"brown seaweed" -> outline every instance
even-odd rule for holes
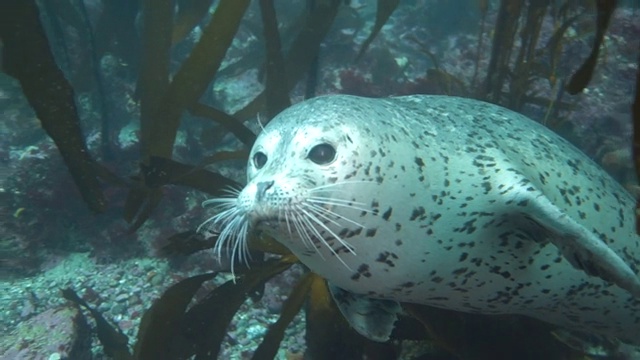
[[[105,354],[117,360],[127,360],[132,358],[128,346],[128,337],[116,326],[112,325],[103,317],[101,313],[90,306],[82,299],[77,294],[72,288],[62,289],[61,292],[64,298],[77,304],[87,309],[94,319],[96,323],[96,329],[98,338],[104,349]]]
[[[325,280],[318,275],[313,274],[305,312],[306,318],[306,334],[307,352],[315,359],[391,359],[397,359],[395,346],[394,342],[376,343],[361,336],[347,323],[335,304],[330,294]]]
[[[95,212],[103,212],[106,204],[95,170],[95,163],[89,154],[81,129],[74,98],[74,91],[56,64],[39,17],[39,10],[33,0],[27,0],[16,2],[0,2],[0,34],[3,44],[3,67],[5,72],[19,80],[26,98],[34,110],[44,129],[55,143],[82,197],[91,210]]]
[[[106,53],[111,53],[121,59],[133,69],[137,69],[139,57],[137,32],[136,27],[136,19],[138,15],[139,5],[139,1],[121,0],[110,0],[102,3],[103,7],[101,14],[96,25],[96,45],[97,57],[100,58]]]
[[[140,138],[142,153],[142,160],[147,159],[151,152],[150,143],[156,142],[153,135],[159,121],[156,117],[156,112],[169,85],[169,71],[172,25],[174,0],[141,0],[141,7],[142,14],[144,19],[141,36],[142,41],[141,64],[138,75],[137,90],[140,102]]]
[[[337,0],[326,0],[328,1],[317,2],[313,10],[309,15],[304,25],[294,40],[285,58],[286,80],[287,91],[290,91],[308,70],[316,57],[320,47],[320,44],[326,35],[337,14],[341,1]],[[263,91],[247,105],[242,109],[236,112],[233,116],[241,120],[245,120],[252,117],[264,108],[267,94]]]
[[[223,189],[231,187],[236,188],[240,187],[239,184],[217,173],[205,170],[202,167],[183,164],[174,160],[154,156],[150,158],[149,165],[141,165],[144,178],[147,185],[152,188],[158,187],[169,184],[185,186],[207,193],[214,195],[219,194]]]
[[[500,93],[509,71],[508,65],[515,40],[515,36],[517,32],[518,22],[524,4],[524,0],[502,0],[498,12],[498,16],[496,21],[490,60],[487,70],[487,75],[484,92],[487,100],[496,103],[500,103]]]
[[[295,286],[283,304],[281,313],[277,321],[269,327],[262,341],[255,351],[252,358],[257,360],[264,359],[271,359],[275,357],[287,327],[299,312],[305,302],[311,287],[312,282],[314,281],[313,277],[317,276],[312,273],[306,273],[303,277]]]
[[[282,81],[286,76],[284,64],[284,59],[281,52],[281,43],[273,0],[260,0],[259,3],[261,11],[263,23],[264,39],[266,50],[266,86],[265,84],[266,110],[267,116],[269,120],[283,110],[291,105],[288,88],[286,82]]]
[[[214,237],[208,238],[194,230],[189,230],[184,232],[178,233],[171,236],[167,239],[167,243],[159,249],[159,255],[164,257],[179,255],[185,256],[186,255],[190,255],[199,251],[212,248],[218,239]]]
[[[215,277],[215,273],[209,273],[188,278],[172,286],[164,292],[162,296],[146,311],[141,320],[137,341],[134,350],[134,357],[139,360],[152,359],[179,359],[180,342],[189,341],[180,336],[180,329],[183,324],[183,319],[186,309],[196,292],[200,288],[202,283]]]
[[[203,18],[206,14],[212,3],[212,0],[178,0],[178,9],[175,18],[172,34],[172,44],[175,44],[183,40]]]
[[[183,331],[184,335],[195,346],[182,355],[186,358],[195,354],[195,359],[205,359],[216,358],[225,335],[227,327],[238,310],[249,294],[269,279],[285,270],[298,260],[292,256],[285,256],[278,260],[270,260],[253,267],[233,281],[229,281],[212,291],[202,300],[191,308],[185,315]]]
[[[202,36],[173,78],[156,109],[153,112],[154,119],[151,125],[152,142],[147,140],[148,154],[167,158],[171,157],[176,136],[182,113],[192,105],[196,103],[217,72],[227,51],[235,35],[250,0],[221,0],[218,5],[209,23],[203,30]]]
[[[377,0],[376,19],[373,28],[371,32],[367,38],[363,43],[356,57],[356,62],[361,58],[377,35],[399,4],[400,0]]]
[[[526,21],[520,34],[521,44],[518,50],[509,91],[512,95],[508,99],[507,107],[512,109],[519,110],[523,107],[526,97],[526,93],[530,88],[532,67],[535,63],[536,46],[538,42],[542,25],[543,19],[547,11],[550,0],[538,0],[530,3],[527,9]]]
[[[257,136],[249,129],[243,125],[241,121],[230,115],[213,107],[199,103],[196,103],[189,108],[190,115],[204,117],[213,120],[235,135],[246,147],[251,148]]]
[[[590,55],[588,57],[578,70],[572,76],[567,85],[567,92],[572,95],[577,94],[586,88],[592,77],[597,63],[600,48],[603,42],[605,33],[607,29],[612,15],[617,5],[617,0],[595,0],[597,9],[596,34]]]
[[[435,308],[423,305],[404,303],[403,309],[423,323],[431,339],[439,346],[462,359],[519,359],[526,360],[549,359],[564,359],[577,358],[575,353],[568,347],[556,340],[551,331],[553,326],[528,317],[512,315],[485,315],[464,313],[455,311]],[[499,347],[495,341],[499,341]]]
[[[635,164],[635,168],[637,177],[640,178],[640,52],[639,50],[638,65],[638,69],[636,72],[635,97],[632,107],[633,138],[633,156]],[[640,235],[640,200],[638,200],[636,204],[636,232]]]
[[[127,222],[132,223],[130,231],[135,231],[147,220],[160,201],[162,196],[161,187],[170,184],[190,187],[214,195],[218,194],[225,188],[238,188],[239,184],[217,173],[211,172],[200,166],[188,165],[166,158],[151,156],[148,164],[141,163],[141,177],[137,177],[138,182],[130,190],[125,204],[124,217]]]

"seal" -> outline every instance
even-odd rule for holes
[[[256,140],[247,165],[247,185],[228,198],[210,199],[204,204],[216,204],[218,213],[201,226],[220,231],[216,251],[230,247],[236,259],[246,260],[248,232],[262,230],[290,249],[306,266],[329,281],[333,295],[345,316],[360,333],[375,340],[388,340],[401,301],[472,313],[525,315],[568,329],[598,334],[636,344],[640,343],[640,240],[635,231],[634,199],[612,178],[575,147],[545,127],[524,116],[501,107],[476,100],[444,96],[412,96],[378,99],[332,95],[312,99],[292,106],[274,118]]]

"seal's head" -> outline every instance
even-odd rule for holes
[[[262,230],[280,241],[299,257],[317,255],[322,259],[331,256],[346,265],[339,255],[343,253],[355,253],[354,244],[348,242],[349,235],[363,230],[363,221],[372,210],[367,202],[368,196],[361,191],[363,186],[375,192],[376,178],[361,160],[363,153],[371,142],[363,128],[367,116],[366,111],[338,101],[329,101],[319,98],[289,108],[272,120],[258,137],[251,151],[247,167],[247,185],[232,198],[207,200],[204,204],[218,204],[220,211],[201,226],[220,229],[219,239],[216,246],[218,252],[224,246],[232,249],[232,256],[245,261],[247,232],[253,229]]]

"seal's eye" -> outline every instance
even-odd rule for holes
[[[324,143],[315,146],[311,149],[307,157],[316,164],[321,165],[328,164],[334,160],[336,155],[336,151],[334,147],[328,144]]]
[[[258,152],[254,154],[253,159],[254,166],[258,169],[260,169],[266,164],[267,160],[267,155],[262,152]]]

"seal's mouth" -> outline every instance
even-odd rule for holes
[[[275,228],[279,226],[280,224],[284,222],[285,221],[276,216],[271,216],[269,217],[262,217],[255,219],[253,219],[251,223],[251,227],[252,227],[259,230],[267,228]]]

